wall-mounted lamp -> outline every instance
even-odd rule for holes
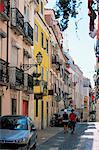
[[[41,53],[42,52],[38,52],[36,56],[37,63],[35,64],[24,64],[19,67],[23,70],[26,71],[33,67],[36,67],[37,70],[38,65],[41,65],[43,57]]]
[[[41,65],[43,57],[41,53],[42,52],[38,52],[36,56],[37,61],[38,65]]]

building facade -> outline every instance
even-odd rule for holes
[[[38,9],[39,10],[35,11],[34,26],[34,50],[33,52],[35,60],[38,53],[41,53],[42,57],[42,61],[41,65],[38,66],[38,73],[41,73],[41,75],[39,78],[38,76],[39,84],[34,86],[34,104],[35,108],[34,106],[34,116],[37,128],[42,128],[42,129],[49,125],[50,111],[50,102],[48,94],[49,78],[49,60],[50,42],[50,32],[48,27],[45,21],[44,15],[45,15],[44,5],[45,6],[47,2],[46,0],[41,0],[38,5]]]
[[[28,115],[32,117],[34,120],[33,107],[31,109],[31,106],[33,106],[33,78],[31,75],[31,70],[28,71],[28,72],[24,70],[23,64],[29,64],[33,56],[32,54],[33,46],[33,22],[34,15],[33,17],[34,11],[34,2],[31,2],[31,4],[29,0],[25,1],[25,0],[18,1],[20,0],[10,0],[12,1],[6,0],[0,1],[0,67],[0,86],[1,90],[0,105],[0,110],[1,115],[10,114],[14,115],[18,114],[23,115]]]

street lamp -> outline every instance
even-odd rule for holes
[[[43,57],[41,53],[42,52],[38,52],[36,56],[37,61],[38,65],[41,65]]]
[[[24,64],[20,66],[21,69],[25,71],[26,71],[33,67],[36,67],[36,71],[39,64],[40,65],[41,65],[43,57],[41,53],[42,52],[38,52],[36,56],[37,63],[35,64]]]

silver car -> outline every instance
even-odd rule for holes
[[[37,131],[31,119],[31,118],[24,116],[1,116],[0,119],[0,149],[12,149],[27,150],[31,150],[36,149],[37,137]]]

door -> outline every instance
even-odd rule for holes
[[[41,129],[45,128],[44,127],[44,103],[42,99],[41,104]]]
[[[24,116],[28,116],[28,101],[24,100],[23,101],[23,114]]]
[[[48,112],[48,102],[46,102],[46,108],[47,118],[46,122],[47,120],[47,128],[48,126],[48,117],[49,119]]]

